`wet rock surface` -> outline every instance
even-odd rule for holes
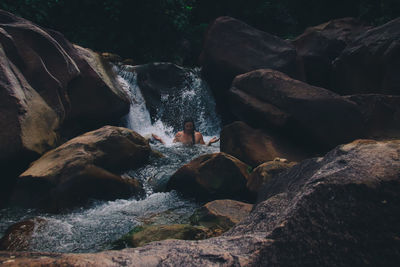
[[[228,230],[247,216],[248,216],[254,205],[234,200],[225,199],[223,200],[217,200],[207,203],[197,210],[190,218],[191,224],[206,227],[214,231],[219,231],[220,234]]]
[[[186,224],[174,224],[172,225],[155,225],[139,226],[133,229],[132,231],[116,242],[116,248],[137,247],[143,246],[151,242],[156,241],[160,241],[168,239],[191,240],[199,240],[207,238],[208,234],[208,229],[204,227],[194,226]]]
[[[46,220],[39,218],[33,218],[28,220],[17,223],[13,225],[8,228],[5,234],[0,240],[0,250],[13,251],[24,251],[30,249],[30,244],[32,236],[36,228],[42,227],[46,224]]]
[[[137,83],[140,88],[146,103],[146,106],[149,111],[152,118],[156,119],[159,114],[158,110],[162,102],[162,97],[167,96],[173,98],[179,96],[181,92],[177,89],[184,87],[185,83],[187,83],[187,77],[189,70],[171,63],[151,63],[147,64],[135,66],[130,70],[137,73]]]

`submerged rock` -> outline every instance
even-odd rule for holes
[[[208,229],[203,227],[194,226],[186,224],[175,224],[173,225],[161,225],[139,226],[135,228],[129,233],[116,242],[115,247],[120,249],[127,247],[140,247],[154,241],[159,241],[169,239],[192,240],[198,240],[205,239],[208,234]]]
[[[214,265],[237,266],[397,266],[400,259],[400,241],[398,237],[400,232],[400,144],[400,140],[388,141],[358,140],[349,144],[339,146],[321,158],[315,158],[303,161],[286,172],[273,178],[266,186],[259,202],[247,217],[222,236],[198,241],[168,240],[152,243],[140,248],[89,254],[19,253],[0,252],[0,263],[6,266],[18,266],[38,264],[99,265],[109,266],[122,265],[151,266],[210,266]]]
[[[132,178],[123,178],[111,172],[119,173],[124,170],[135,168],[147,162],[151,150],[148,142],[134,131],[124,128],[108,126],[99,129],[77,137],[57,148],[48,152],[35,162],[19,177],[13,197],[13,204],[20,204],[26,206],[42,207],[54,211],[83,204],[90,198],[109,200],[120,198],[127,198],[133,195],[140,195],[142,188],[138,181]]]
[[[400,95],[400,17],[381,26],[371,29],[360,35],[351,43],[346,47],[334,63],[333,87],[332,89],[341,94],[378,93]]]
[[[198,157],[182,167],[172,175],[167,185],[167,190],[176,190],[186,196],[201,199],[213,199],[230,198],[239,199],[248,197],[248,192],[246,186],[247,181],[251,167],[232,156],[222,152],[220,153],[209,154]]]
[[[4,236],[0,240],[0,250],[15,251],[22,251],[30,249],[30,244],[32,236],[35,230],[43,226],[47,223],[46,220],[39,218],[33,218],[28,220],[27,220],[14,224],[8,228]]]
[[[253,206],[254,205],[250,204],[233,200],[226,199],[222,200],[216,200],[207,203],[197,210],[190,218],[191,224],[195,225],[199,225],[207,228],[212,230],[213,232],[221,234],[231,228],[238,223],[247,216],[250,212]]]

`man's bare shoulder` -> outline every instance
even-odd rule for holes
[[[199,132],[195,132],[195,136],[198,137],[196,136],[201,137],[202,137],[202,134]]]

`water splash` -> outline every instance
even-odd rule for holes
[[[151,133],[157,134],[165,141],[167,145],[171,145],[175,133],[181,129],[184,118],[189,117],[193,118],[196,126],[196,130],[202,133],[206,142],[214,136],[219,135],[221,128],[221,121],[215,110],[216,104],[211,91],[207,84],[201,79],[200,68],[188,69],[181,68],[184,77],[183,82],[176,87],[173,93],[161,92],[161,103],[157,110],[157,114],[152,117],[146,107],[145,101],[137,81],[137,75],[133,66],[123,66],[121,67],[114,67],[114,71],[118,74],[118,78],[123,88],[129,95],[131,99],[131,105],[129,113],[125,119],[127,127],[146,137],[150,137]]]
[[[149,111],[147,110],[145,101],[140,89],[137,83],[137,74],[133,71],[131,66],[123,66],[120,68],[114,66],[114,69],[118,74],[117,78],[122,88],[126,91],[130,98],[131,102],[129,113],[124,117],[125,125],[126,127],[135,131],[146,138],[150,138],[152,133],[159,135],[159,136],[169,144],[172,143],[173,137],[173,128],[163,124],[161,120],[158,120],[154,123],[152,123]]]
[[[112,248],[112,243],[128,232],[134,227],[146,223],[161,223],[163,224],[188,222],[190,214],[194,211],[197,206],[194,202],[181,199],[175,192],[169,192],[167,193],[156,193],[143,200],[137,200],[133,199],[104,202],[99,202],[90,209],[81,209],[69,214],[55,215],[44,214],[39,216],[46,220],[46,224],[38,229],[34,232],[30,246],[33,251],[68,252],[94,252]]]

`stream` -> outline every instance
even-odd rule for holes
[[[137,74],[128,66],[114,67],[114,71],[118,74],[118,80],[123,88],[130,95],[131,101],[130,113],[123,119],[123,126],[131,129],[148,138],[153,133],[161,137],[166,144],[151,142],[152,148],[164,154],[163,158],[151,158],[148,164],[138,169],[128,171],[122,175],[138,178],[142,183],[146,191],[146,196],[142,199],[120,199],[113,201],[93,201],[88,207],[76,209],[68,213],[62,214],[50,214],[42,213],[34,209],[8,208],[0,210],[0,236],[3,236],[7,228],[17,222],[34,217],[42,218],[46,220],[45,224],[34,231],[29,251],[61,252],[65,253],[72,252],[78,253],[103,251],[113,247],[112,243],[136,226],[146,224],[162,224],[187,223],[191,215],[199,205],[194,200],[182,198],[177,192],[163,192],[163,188],[172,174],[183,165],[203,154],[219,152],[219,143],[208,146],[201,145],[189,146],[172,143],[174,135],[178,130],[176,121],[181,121],[188,116],[192,116],[195,121],[196,129],[202,133],[206,142],[214,136],[219,136],[221,125],[219,117],[215,112],[215,103],[210,90],[200,76],[200,69],[185,69],[185,84],[180,88],[176,88],[180,93],[173,96],[162,95],[162,101],[157,114],[151,118],[136,80]]]

